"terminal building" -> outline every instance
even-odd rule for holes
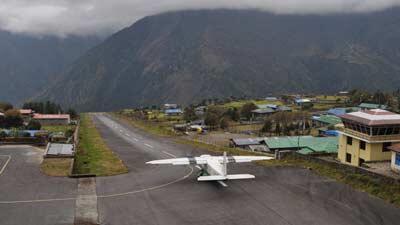
[[[344,126],[340,134],[339,143],[338,157],[341,162],[355,166],[359,166],[364,162],[389,161],[392,159],[393,151],[391,146],[396,146],[400,141],[400,115],[381,109],[373,109],[358,112],[348,113],[341,116]]]

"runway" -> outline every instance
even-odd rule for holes
[[[318,224],[330,225],[351,224],[360,225],[371,224],[397,224],[400,213],[399,209],[378,199],[356,191],[347,186],[316,175],[311,171],[305,169],[280,167],[268,168],[250,164],[235,165],[228,167],[231,172],[251,173],[257,176],[255,180],[232,181],[228,183],[229,187],[225,188],[216,183],[200,183],[196,181],[197,169],[189,167],[163,166],[154,166],[146,165],[145,161],[174,157],[197,156],[208,152],[188,146],[175,143],[171,139],[153,136],[116,120],[105,114],[94,114],[95,123],[106,142],[124,162],[130,170],[128,174],[112,177],[102,177],[96,178],[98,201],[98,207],[101,224],[109,225],[140,224],[168,225],[205,224],[253,225],[262,224],[301,224],[305,225]]]
[[[95,215],[102,225],[185,225],[189,224],[263,225],[267,224],[300,225],[380,225],[398,224],[400,209],[381,200],[329,179],[318,176],[311,171],[305,169],[285,167],[264,167],[253,164],[229,164],[228,171],[235,173],[250,173],[257,177],[253,180],[241,180],[226,182],[230,186],[226,188],[214,182],[196,182],[198,169],[194,167],[165,166],[145,165],[146,161],[174,157],[195,156],[208,153],[203,150],[175,143],[172,139],[154,136],[117,121],[106,114],[93,114],[94,121],[105,141],[125,163],[129,169],[129,173],[111,177],[96,177],[87,189],[75,179],[49,177],[42,174],[39,169],[43,151],[32,146],[0,146],[0,221],[0,225],[72,225],[77,215]],[[91,206],[90,210],[86,208],[86,202]]]

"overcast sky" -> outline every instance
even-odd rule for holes
[[[187,9],[204,9],[227,8],[239,9],[243,8],[248,9],[258,9],[281,14],[320,14],[346,12],[347,13],[359,13],[380,10],[395,6],[400,6],[400,0],[0,0],[0,29],[18,33],[24,33],[38,35],[53,35],[64,36],[72,34],[77,35],[108,34],[130,25],[139,19],[145,16],[168,11]]]

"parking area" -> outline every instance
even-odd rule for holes
[[[8,164],[11,159],[11,156],[7,155],[0,155],[0,176],[3,173],[6,168]]]
[[[77,189],[77,180],[65,178],[58,178],[45,176],[40,171],[40,163],[42,162],[44,150],[29,146],[0,146],[0,219],[0,224],[15,225],[26,224],[57,225],[69,225],[73,224],[74,216],[75,201]]]

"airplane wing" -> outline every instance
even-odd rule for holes
[[[271,160],[273,159],[273,157],[263,156],[227,156],[227,162],[230,163],[245,163],[254,161]],[[225,162],[224,161],[224,157],[222,157],[218,156],[218,161],[221,163]]]
[[[157,160],[146,162],[146,164],[161,165],[169,164],[172,165],[187,165],[194,164],[198,165],[207,164],[207,160],[203,158],[199,157],[194,157],[190,158],[175,158],[171,159]]]

